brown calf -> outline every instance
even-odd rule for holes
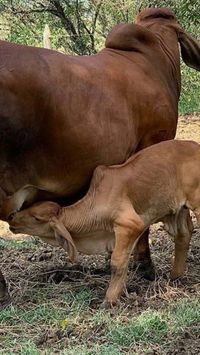
[[[77,249],[85,253],[99,253],[107,251],[112,251],[111,264],[111,279],[105,300],[105,305],[112,305],[116,303],[123,289],[126,280],[129,257],[140,235],[153,223],[163,221],[169,233],[175,236],[175,260],[171,275],[172,280],[179,277],[184,273],[186,258],[193,227],[189,212],[189,208],[193,211],[200,225],[200,145],[191,141],[166,141],[147,148],[137,153],[124,164],[109,167],[101,166],[95,169],[89,191],[83,199],[71,206],[62,208],[54,202],[46,202],[38,203],[29,208],[10,216],[10,227],[15,232],[21,232],[39,236],[43,238],[56,238],[68,251],[72,260],[77,258]],[[23,192],[23,188],[7,200],[7,211],[12,212],[12,204],[17,205],[15,200]]]

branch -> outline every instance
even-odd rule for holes
[[[69,33],[70,37],[77,39],[78,38],[78,34],[77,33],[74,25],[70,19],[65,15],[64,10],[62,6],[58,0],[51,0],[51,3],[54,5],[55,9],[49,9],[48,11],[56,16],[60,18],[63,25],[67,31]]]
[[[96,27],[97,21],[99,14],[103,1],[104,0],[100,0],[98,4],[97,5],[97,9],[96,9],[93,23],[92,28],[92,33],[94,36],[94,34]]]

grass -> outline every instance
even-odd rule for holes
[[[173,306],[170,312],[170,318],[173,319],[174,329],[175,331],[179,331],[179,329],[193,325],[200,325],[200,305],[199,300],[196,300],[192,301],[187,299],[187,300],[182,301],[179,305],[179,302],[177,305]],[[175,318],[174,316],[175,313]]]
[[[34,250],[35,249],[37,249],[38,243],[38,241],[36,240],[7,240],[0,238],[0,250],[7,249],[7,250],[11,249],[22,250],[29,250],[30,248]]]
[[[137,354],[138,349],[142,346],[144,351],[156,346],[162,349],[174,334],[179,335],[187,328],[193,326],[199,327],[200,323],[200,305],[197,299],[183,299],[167,305],[162,310],[148,309],[137,314],[129,316],[125,309],[119,309],[113,317],[112,313],[100,310],[94,310],[90,308],[90,303],[93,296],[91,291],[84,290],[80,289],[63,296],[57,304],[50,300],[46,303],[44,303],[46,292],[40,291],[40,302],[43,298],[43,304],[32,305],[26,309],[23,307],[12,306],[4,310],[0,314],[0,329],[10,330],[5,337],[0,337],[2,349],[0,353],[5,354],[17,353],[22,354],[40,354],[42,349],[44,354],[50,354],[52,350],[52,341],[57,350],[68,355],[89,354],[110,355],[126,353],[130,350]],[[11,348],[11,352],[7,351]]]
[[[138,343],[151,344],[163,344],[166,342],[166,338],[172,336],[170,335],[180,333],[189,326],[196,325],[200,326],[200,303],[196,300],[183,299],[181,302],[177,302],[176,304],[168,306],[164,311],[159,311],[149,310],[142,313],[137,317],[135,317],[129,322],[123,325],[118,321],[111,325],[109,337],[110,337],[111,342],[120,346],[132,347]]]
[[[110,338],[111,342],[120,346],[130,347],[134,346],[137,342],[150,343],[158,343],[162,342],[163,338],[167,335],[168,331],[167,319],[162,319],[162,314],[156,311],[149,311],[143,313],[136,318],[134,318],[129,322],[125,325],[121,325],[121,322],[119,321],[112,325],[110,329]]]

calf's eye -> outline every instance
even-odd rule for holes
[[[38,222],[41,222],[41,219],[35,216],[33,216],[34,220]]]
[[[11,222],[13,219],[15,215],[14,211],[13,213],[10,214],[7,219],[8,219],[8,222]]]

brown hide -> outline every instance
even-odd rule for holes
[[[59,197],[63,196],[74,197],[88,186],[94,168],[100,164],[110,165],[123,162],[134,152],[144,147],[175,136],[178,112],[178,102],[180,91],[180,69],[178,40],[184,44],[182,49],[188,65],[197,66],[199,51],[199,43],[189,36],[184,40],[184,31],[179,27],[173,14],[167,9],[147,9],[138,16],[135,24],[122,24],[115,27],[108,36],[105,48],[96,55],[79,57],[65,55],[49,50],[18,45],[2,41],[0,43],[0,209],[4,198],[23,186],[29,184],[50,192],[50,196]],[[36,193],[34,200],[44,199],[42,194],[38,197]]]

